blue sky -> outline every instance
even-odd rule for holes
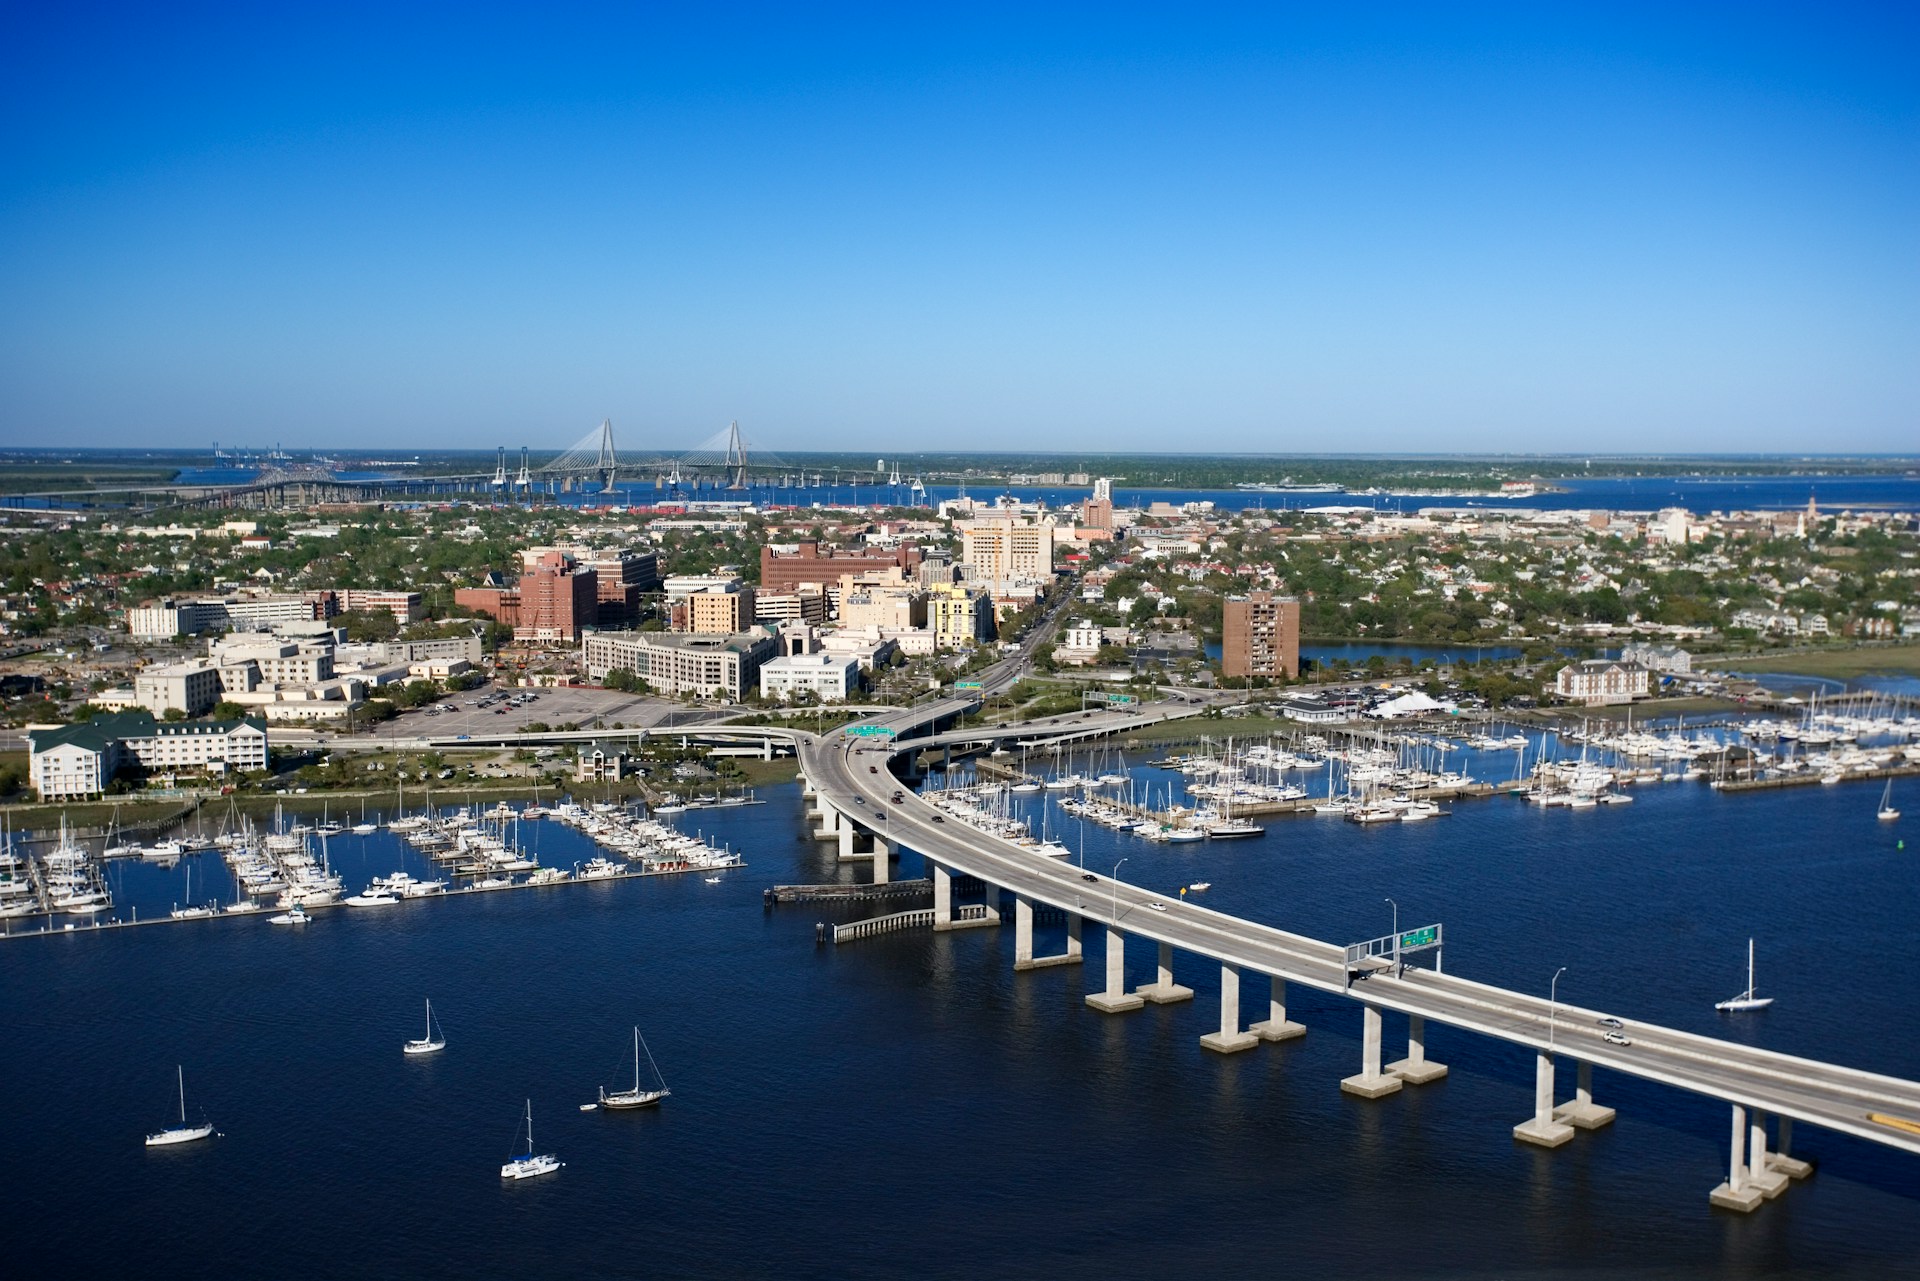
[[[564,448],[608,415],[632,449],[690,447],[734,419],[765,448],[1309,451],[1914,450],[1920,426],[1920,11],[1908,6],[1458,7],[614,6],[11,6],[0,41],[0,443]]]

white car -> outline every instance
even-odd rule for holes
[[[1158,901],[1151,901],[1146,905],[1152,910],[1163,912],[1168,911],[1167,906],[1164,902]]]
[[[1604,1039],[1610,1043],[1622,1046],[1629,1046],[1633,1043],[1629,1037],[1617,1030],[1608,1030],[1604,1035]]]

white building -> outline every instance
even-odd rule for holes
[[[1692,657],[1689,651],[1675,646],[1636,642],[1624,646],[1621,653],[1622,660],[1637,663],[1653,672],[1684,675],[1692,672]]]
[[[757,628],[747,632],[728,635],[627,632],[621,633],[589,633],[582,641],[582,667],[590,683],[602,683],[610,671],[625,670],[646,681],[654,692],[669,695],[690,693],[739,699],[747,688],[756,688],[759,667],[778,651],[774,635]]]
[[[1624,703],[1650,694],[1650,671],[1636,662],[1605,660],[1588,660],[1571,663],[1561,669],[1556,678],[1555,692],[1560,698],[1595,705]]]
[[[823,702],[843,702],[859,685],[859,662],[850,656],[822,652],[773,658],[759,668],[760,692],[768,699],[786,700],[801,694],[810,694]]]
[[[30,778],[43,801],[78,799],[101,794],[119,768],[134,761],[154,773],[206,772],[214,775],[267,769],[269,743],[265,724],[257,720],[163,723],[142,711],[99,717],[91,721],[29,734]]]
[[[210,663],[198,661],[151,668],[136,674],[134,688],[134,702],[158,717],[175,708],[192,717],[212,709],[220,700],[222,683],[219,671]]]

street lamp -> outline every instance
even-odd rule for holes
[[[1393,912],[1393,942],[1394,968],[1396,976],[1401,972],[1400,951],[1400,936],[1397,923],[1397,903],[1392,897],[1388,897],[1383,900],[1392,906]]]
[[[1550,983],[1550,997],[1548,1021],[1548,1052],[1551,1057],[1554,1047],[1554,1013],[1557,996],[1557,981],[1561,974],[1565,973],[1567,967],[1563,966],[1557,970]]]
[[[1117,926],[1117,895],[1118,873],[1119,869],[1129,858],[1122,857],[1114,866],[1111,880],[1110,893],[1112,900],[1112,905],[1110,909],[1110,919]]]

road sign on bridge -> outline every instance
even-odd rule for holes
[[[1437,923],[1349,945],[1345,949],[1345,987],[1350,990],[1355,973],[1376,973],[1380,967],[1369,962],[1385,961],[1387,970],[1395,974],[1404,966],[1403,957],[1407,953],[1431,950],[1435,952],[1435,970],[1441,969],[1442,926]]]
[[[896,737],[896,731],[890,727],[872,724],[854,724],[846,727],[846,732],[852,736],[892,739]]]

